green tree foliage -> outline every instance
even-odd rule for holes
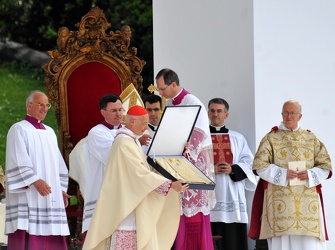
[[[111,23],[111,29],[114,30],[118,29],[124,25],[129,25],[132,30],[132,45],[138,48],[138,57],[146,61],[142,74],[143,78],[143,90],[144,94],[148,94],[147,88],[153,81],[153,31],[152,8],[152,0],[126,0],[122,1],[116,0],[95,0],[95,4],[101,8],[104,12],[108,21]]]
[[[27,65],[14,62],[9,62],[5,63],[0,60],[0,96],[1,94],[0,103],[0,165],[5,168],[6,137],[9,129],[13,124],[24,119],[26,112],[26,99],[29,92],[33,90],[40,90],[45,92],[45,85],[43,81],[44,73],[42,69],[35,69]],[[44,121],[44,123],[52,127],[58,133],[55,115],[52,108],[50,109]]]
[[[144,89],[144,94],[148,94],[147,87],[153,80],[153,37],[152,14],[152,0],[94,0],[90,1],[86,0],[74,0],[70,1],[66,0],[46,0],[42,1],[34,0],[0,0],[0,38],[6,38],[26,45],[36,50],[45,51],[55,49],[58,29],[64,26],[72,30],[78,29],[74,25],[80,21],[82,16],[86,14],[92,7],[97,6],[102,9],[109,23],[111,23],[111,30],[115,31],[120,29],[124,25],[129,25],[132,30],[132,36],[131,45],[138,48],[138,57],[147,62],[142,72]]]

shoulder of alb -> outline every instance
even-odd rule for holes
[[[232,130],[229,129],[228,134],[231,136],[233,136],[237,138],[245,138],[244,135],[236,131]]]

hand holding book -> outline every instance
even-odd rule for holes
[[[293,162],[288,162],[288,168],[287,175],[287,179],[289,179],[289,183],[291,186],[298,185],[305,185],[307,180],[308,180],[308,174],[306,168],[306,162],[304,161],[291,161]]]

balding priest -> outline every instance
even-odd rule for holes
[[[151,171],[151,167],[147,164],[146,156],[143,152],[138,139],[148,128],[148,124],[149,120],[147,110],[140,106],[132,106],[127,113],[125,127],[121,128],[116,135],[111,150],[98,200],[83,248],[84,250],[93,249],[148,249],[152,250],[161,249],[169,250],[173,243],[178,229],[179,221],[179,201],[178,192],[184,192],[188,187],[188,185],[182,185],[181,181],[172,182],[164,177]]]
[[[60,152],[58,146],[56,134],[52,128],[42,123],[48,111],[51,106],[46,95],[39,91],[33,91],[28,96],[26,102],[27,114],[24,120],[18,122],[11,126],[7,135],[6,162],[6,220],[5,233],[8,234],[8,245],[7,249],[11,250],[42,249],[54,250],[67,249],[67,244],[65,236],[69,235],[69,230],[65,208],[68,204],[68,199],[70,196],[66,194],[68,183],[68,171]]]

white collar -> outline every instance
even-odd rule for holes
[[[292,131],[296,131],[300,128],[300,124],[298,123],[296,128],[293,130],[289,129],[285,126],[283,122],[281,122],[280,126],[279,124],[279,129],[283,130]]]
[[[183,88],[181,88],[177,95],[172,98],[172,100],[176,100],[174,99],[176,98],[180,95],[183,90]]]

